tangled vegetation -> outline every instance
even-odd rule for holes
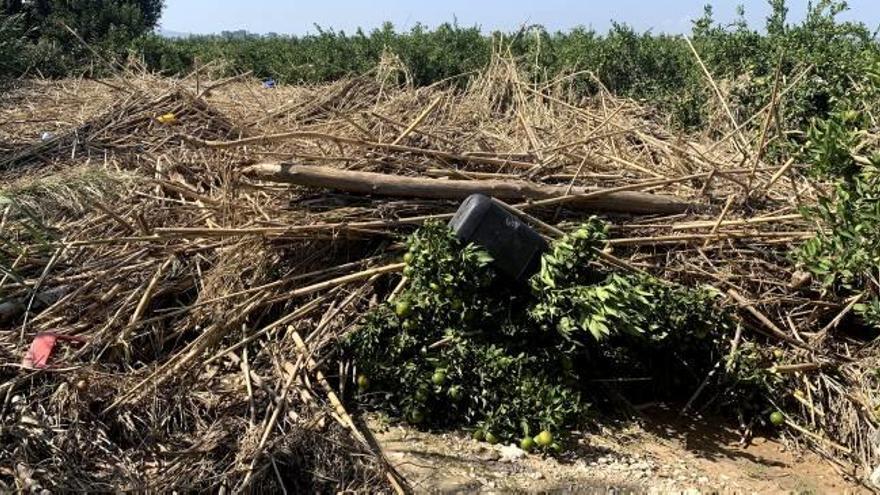
[[[681,287],[647,276],[605,272],[594,261],[594,252],[602,246],[606,233],[603,224],[595,219],[555,242],[543,257],[540,272],[533,276],[528,287],[514,287],[493,269],[491,256],[473,244],[464,246],[444,224],[429,224],[410,237],[406,256],[407,287],[397,296],[366,315],[361,328],[344,343],[358,370],[357,383],[362,401],[416,425],[434,428],[467,427],[489,442],[519,440],[525,445],[555,449],[559,444],[546,438],[562,439],[565,431],[583,425],[594,409],[598,414],[620,411],[621,402],[608,393],[603,383],[632,381],[632,399],[665,398],[682,399],[681,392],[692,393],[713,366],[722,366],[727,373],[718,388],[716,405],[735,403],[743,414],[761,413],[768,376],[759,369],[760,356],[752,349],[741,349],[731,354],[730,343],[735,325],[729,314],[719,309],[717,295],[710,289]],[[537,432],[548,432],[542,440]]]
[[[819,280],[826,291],[843,296],[854,296],[861,300],[853,307],[866,324],[880,328],[880,284],[877,270],[880,265],[880,239],[877,235],[880,230],[880,160],[872,127],[872,114],[866,105],[876,101],[880,80],[880,70],[874,68],[860,76],[866,80],[862,91],[840,101],[841,110],[834,113],[828,118],[815,120],[809,128],[807,141],[802,151],[802,159],[810,165],[812,174],[833,181],[831,190],[820,197],[817,204],[803,212],[817,224],[817,235],[805,242],[795,254],[798,261]]]
[[[480,28],[443,24],[432,30],[420,25],[407,32],[397,32],[390,23],[368,33],[360,30],[353,34],[320,29],[317,34],[303,36],[257,35],[241,31],[171,40],[152,35],[137,39],[135,46],[150,68],[170,74],[190,72],[197,62],[224,61],[227,74],[252,70],[257,75],[291,83],[322,82],[372,70],[388,50],[399,57],[418,86],[483,69],[496,49],[504,49],[524,61],[523,67],[536,83],[567,75],[572,92],[590,96],[603,86],[617,95],[647,100],[671,116],[672,123],[693,128],[709,124],[707,108],[716,105],[715,97],[685,38],[678,35],[640,33],[625,24],[616,24],[605,34],[581,27],[565,32],[551,32],[536,24],[514,33],[482,34]],[[852,76],[860,73],[866,64],[880,60],[880,52],[872,30],[860,23],[838,21],[836,16],[847,8],[845,2],[822,0],[810,6],[802,23],[788,23],[786,0],[770,0],[771,11],[762,30],[748,25],[741,9],[739,19],[729,25],[717,23],[708,4],[702,17],[695,20],[689,38],[715,79],[727,81],[731,107],[740,119],[748,118],[764,105],[773,91],[777,71],[790,77],[805,71],[803,83],[789,89],[781,118],[793,127],[805,126],[813,116],[825,117],[836,108],[833,102],[859,86]]]
[[[77,30],[105,61],[123,61],[134,55],[150,69],[167,75],[183,75],[206,65],[219,77],[247,71],[285,83],[319,83],[370,71],[390,52],[404,64],[415,85],[426,85],[483,69],[495,51],[504,50],[523,61],[523,68],[535,83],[565,76],[572,92],[586,97],[605,87],[617,95],[650,101],[679,126],[696,129],[710,123],[715,96],[683,35],[640,33],[625,24],[616,24],[605,34],[581,27],[565,32],[551,32],[536,24],[514,33],[483,33],[480,28],[446,23],[432,29],[419,25],[404,33],[388,24],[368,32],[349,33],[319,28],[317,33],[302,36],[260,35],[240,31],[172,39],[144,32],[155,25],[161,3],[151,0],[108,3],[105,12],[71,2],[52,2],[37,15],[14,5],[0,11],[0,53],[14,49],[15,57],[0,57],[0,78],[28,73],[58,77],[111,69],[56,22],[60,19]],[[880,50],[872,30],[859,22],[840,22],[836,16],[847,8],[845,1],[821,0],[810,6],[802,23],[788,23],[786,0],[770,0],[771,11],[762,30],[748,24],[741,9],[739,19],[729,25],[716,22],[710,5],[694,23],[689,38],[716,80],[723,81],[729,104],[739,121],[750,117],[767,102],[777,83],[776,73],[782,74],[786,100],[778,128],[806,126],[813,117],[825,118],[838,109],[836,102],[862,86],[858,76],[880,59]],[[800,74],[800,83],[787,87]]]
[[[113,0],[96,2],[89,0],[40,0],[36,1],[4,0],[0,3],[0,78],[22,76],[63,77],[93,72],[96,63],[99,67],[98,76],[108,69],[105,64],[115,60],[123,61],[135,39],[150,32],[158,23],[163,5],[162,0]]]
[[[677,177],[692,165],[712,178],[718,162],[730,170],[745,166],[764,169],[766,189],[777,179],[792,186],[762,197],[762,187],[715,191],[701,186],[699,220],[722,239],[744,239],[735,256],[706,257],[692,272],[655,267],[685,283],[697,280],[744,285],[741,322],[764,335],[738,337],[740,328],[712,287],[686,287],[642,274],[608,271],[595,258],[608,236],[602,224],[594,220],[555,242],[527,286],[514,287],[495,272],[490,255],[473,246],[462,246],[443,225],[429,225],[410,238],[404,290],[363,317],[359,330],[348,335],[343,347],[354,363],[360,403],[425,428],[465,428],[489,442],[519,440],[524,449],[557,450],[569,432],[598,416],[626,414],[633,404],[656,400],[683,405],[699,394],[694,410],[718,407],[740,414],[747,438],[754,417],[802,431],[824,449],[828,437],[854,450],[851,458],[873,468],[877,456],[872,441],[878,414],[875,332],[863,332],[863,349],[851,349],[854,340],[827,338],[837,323],[854,312],[860,323],[880,329],[880,178],[875,118],[880,85],[880,59],[876,37],[862,24],[837,22],[843,2],[818,1],[801,24],[787,24],[785,2],[776,0],[763,32],[742,23],[718,25],[708,8],[688,38],[637,32],[617,24],[605,35],[582,29],[554,34],[535,26],[510,36],[450,25],[399,33],[390,26],[353,36],[329,31],[306,37],[256,36],[240,33],[173,40],[143,34],[146,24],[112,31],[88,30],[89,16],[43,18],[65,20],[91,44],[88,50],[63,29],[42,30],[26,14],[0,15],[0,76],[109,74],[114,63],[141,56],[150,70],[184,75],[198,66],[215,77],[248,71],[284,82],[319,82],[371,71],[385,53],[404,63],[403,73],[419,86],[484,68],[493,51],[508,50],[520,72],[504,82],[503,92],[519,84],[533,92],[508,115],[484,114],[512,129],[529,128],[506,120],[518,114],[558,118],[542,131],[557,138],[579,122],[561,116],[539,92],[557,95],[572,109],[605,86],[614,94],[648,101],[650,105],[628,110],[629,100],[619,100],[622,111],[654,120],[667,119],[684,127],[707,129],[712,146],[651,145],[630,119],[620,122],[631,131],[607,145],[626,148],[625,160],[655,163],[657,173]],[[66,179],[49,191],[36,189],[0,197],[7,219],[19,225],[0,241],[0,268],[5,274],[4,296],[27,302],[53,266],[60,235],[91,242],[83,233],[111,238],[153,228],[105,216],[101,235],[72,223],[61,227],[45,223],[29,200],[46,197],[72,218],[98,207],[60,202],[77,184]],[[180,311],[160,306],[190,300],[193,288],[176,266],[165,274],[165,252],[156,249],[138,276],[112,279],[125,289],[76,290],[72,302],[49,309],[106,343],[118,337],[137,350],[148,331],[132,331],[138,317],[144,325],[159,321],[141,311]],[[361,78],[362,91],[343,95],[352,104],[308,122],[280,119],[273,131],[289,131],[289,125],[347,136],[349,115],[389,115],[411,123],[425,103],[412,89],[385,101],[374,97],[372,78]],[[109,124],[73,129],[113,129],[108,142],[173,143],[167,154],[190,150],[167,136],[180,133],[155,124],[134,135],[127,122],[153,122],[156,101],[200,101],[152,94],[151,99],[137,100]],[[447,106],[444,117],[414,143],[430,154],[446,148],[439,141],[463,144],[455,152],[473,149],[473,105]],[[252,294],[240,266],[217,261],[215,285],[199,295],[204,301],[227,301],[221,286],[231,280],[228,294]],[[808,225],[802,220],[759,230],[725,228],[789,217],[800,191],[807,191],[805,216],[817,225],[817,235],[795,249]],[[396,165],[408,175],[422,174],[410,154],[364,155],[345,147],[345,160]],[[246,302],[226,307],[225,302],[210,314],[210,321],[233,323],[210,327],[226,332],[253,308]],[[94,267],[76,262],[45,279],[61,290],[72,280],[92,279]],[[180,120],[189,134],[205,127],[228,140],[225,120],[195,121],[203,107]],[[787,250],[819,283],[788,287]],[[161,228],[204,227],[187,212],[155,220]],[[497,139],[489,148],[505,154],[537,149],[534,142]],[[94,259],[127,262],[144,256],[115,247],[94,251]],[[152,310],[140,301],[153,276],[175,297],[159,295]],[[146,360],[197,359],[175,342]],[[201,480],[243,471],[238,461],[205,469]],[[227,436],[236,439],[256,423],[237,413]],[[735,133],[731,121],[742,131],[741,157],[721,143]],[[320,90],[295,100],[324,114]],[[73,161],[80,141],[73,139],[55,150]],[[4,349],[19,349],[21,327],[16,324]],[[693,54],[697,52],[720,88],[720,99]],[[31,397],[37,405],[56,388],[51,381]],[[583,107],[579,117],[598,122],[611,118]],[[265,356],[255,362],[265,375],[278,367]],[[194,173],[189,179],[210,189],[220,183]],[[791,328],[790,348],[769,350]],[[31,329],[54,330],[58,321],[46,317]],[[608,185],[622,185],[650,177],[634,173]],[[580,166],[565,160],[558,172],[580,174]],[[190,335],[195,326],[181,320],[174,335]],[[742,236],[772,234],[773,247]],[[176,390],[168,392],[169,404],[190,399]],[[667,226],[655,225],[644,230],[668,238]],[[663,143],[688,136],[662,130]],[[259,80],[238,80],[251,95]],[[276,405],[271,388],[258,402]],[[102,290],[125,296],[104,303]],[[729,199],[729,225],[718,208]],[[592,143],[588,151],[610,152],[604,144]],[[732,116],[718,110],[719,99],[729,104]],[[766,272],[773,275],[750,286],[750,279]],[[802,163],[817,180],[809,188]],[[323,227],[340,221],[331,210]],[[89,176],[85,182],[91,189],[101,178]],[[180,462],[192,478],[190,458]],[[324,150],[311,143],[312,159]],[[142,397],[119,396],[133,405]],[[35,460],[40,449],[24,448]],[[598,178],[613,170],[595,168]],[[92,308],[86,320],[79,307]],[[267,253],[264,265],[277,266]],[[243,120],[257,128],[257,117]],[[113,366],[115,357],[96,366]]]

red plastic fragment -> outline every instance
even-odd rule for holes
[[[27,368],[36,368],[43,369],[48,367],[48,361],[58,340],[80,343],[86,342],[82,337],[57,334],[53,332],[40,332],[34,338],[22,361],[22,365]]]

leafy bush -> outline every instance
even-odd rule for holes
[[[5,79],[13,75],[23,73],[27,68],[28,61],[27,57],[20,56],[24,46],[23,38],[24,34],[21,16],[4,16],[0,15],[0,84]]]
[[[430,427],[469,427],[489,439],[513,440],[545,430],[559,433],[584,423],[592,404],[599,404],[606,398],[593,380],[611,377],[651,377],[659,394],[674,397],[683,390],[696,388],[705,373],[726,356],[731,326],[729,315],[718,309],[716,293],[702,289],[690,289],[664,283],[654,278],[605,273],[592,263],[595,251],[605,237],[603,224],[593,220],[554,243],[542,260],[541,271],[532,278],[528,287],[515,287],[493,270],[491,256],[474,245],[462,245],[448,228],[440,224],[427,225],[409,238],[405,272],[410,281],[395,301],[382,304],[365,316],[362,327],[347,338],[344,349],[356,362],[362,402],[415,424]],[[759,373],[739,360],[729,366],[731,387],[739,387],[740,375],[750,380]],[[744,390],[736,389],[733,396],[741,398]]]
[[[97,2],[90,0],[41,0],[28,2],[16,1],[0,2],[0,41],[5,38],[2,18],[13,18],[17,24],[18,35],[15,52],[10,52],[10,58],[0,58],[0,75],[17,77],[31,70],[45,77],[63,77],[77,74],[101,60],[94,60],[94,50],[107,60],[124,59],[133,39],[149,31],[157,24],[163,4],[162,0],[106,0]],[[85,47],[68,29],[72,29],[90,48]],[[14,64],[3,64],[10,59]]]
[[[317,33],[303,36],[256,35],[240,31],[170,40],[149,32],[159,16],[160,0],[120,0],[96,3],[54,0],[43,2],[11,2],[0,14],[21,14],[27,47],[12,58],[21,60],[4,69],[17,76],[30,66],[44,75],[60,77],[80,71],[89,64],[91,56],[58,22],[66,22],[108,59],[125,59],[131,50],[141,55],[150,69],[169,75],[189,73],[196,64],[222,60],[226,76],[251,70],[257,77],[272,77],[282,83],[319,83],[372,70],[388,50],[405,63],[416,84],[425,85],[484,68],[498,47],[517,57],[533,82],[542,83],[563,75],[574,95],[591,95],[603,85],[618,95],[651,102],[673,123],[684,128],[699,128],[708,123],[708,107],[717,103],[683,36],[639,32],[616,22],[606,34],[580,27],[566,32],[550,32],[540,26],[529,26],[514,33],[483,34],[479,28],[446,23],[431,30],[421,25],[401,33],[388,23],[367,33],[359,29],[354,34],[318,28]],[[836,20],[847,4],[833,0],[821,0],[809,6],[804,22],[788,24],[785,0],[770,0],[772,8],[762,31],[748,25],[742,16],[730,25],[716,23],[710,6],[694,23],[690,38],[716,80],[721,81],[732,109],[739,122],[749,118],[769,101],[779,68],[787,83],[797,74],[809,69],[807,78],[788,92],[780,114],[780,127],[803,128],[815,117],[824,119],[839,108],[839,100],[866,87],[861,79],[864,68],[880,61],[880,48],[874,35],[864,24]],[[772,147],[785,146],[785,140],[777,140]]]
[[[861,128],[867,125],[867,117],[856,110],[847,110],[833,114],[831,118],[815,122],[808,133],[809,138],[803,150],[804,160],[811,165],[814,174],[835,179],[832,192],[828,195],[820,197],[816,206],[806,210],[805,214],[820,226],[815,237],[810,238],[794,255],[801,264],[815,275],[825,289],[846,296],[858,293],[863,294],[863,301],[855,307],[857,313],[861,314],[867,323],[880,327],[880,291],[876,276],[880,261],[880,189],[880,155],[876,154],[857,160],[857,150],[864,150],[866,136]]]
[[[728,102],[739,121],[749,118],[770,101],[777,71],[783,76],[782,87],[786,86],[798,74],[807,70],[807,77],[787,93],[779,114],[781,128],[806,128],[813,118],[825,118],[838,109],[837,103],[859,87],[859,75],[867,63],[878,60],[878,44],[873,32],[860,23],[838,21],[837,16],[847,8],[845,1],[821,0],[808,5],[805,18],[800,24],[789,24],[786,19],[788,11],[785,0],[770,0],[771,12],[766,21],[766,33],[761,33],[749,27],[742,16],[730,26],[720,26],[714,22],[711,7],[707,6],[704,16],[694,22],[693,39],[696,48],[716,79],[727,81],[730,91]]]

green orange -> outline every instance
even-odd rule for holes
[[[553,442],[553,435],[547,430],[542,430],[534,439],[535,443],[541,447],[549,447]]]
[[[364,391],[368,389],[369,385],[369,380],[367,376],[362,374],[361,374],[357,376],[357,383],[359,391]]]
[[[782,425],[785,421],[784,415],[779,411],[775,411],[770,414],[769,419],[772,424],[778,426]]]

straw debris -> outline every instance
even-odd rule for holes
[[[784,378],[773,401],[786,411],[787,436],[820,452],[852,477],[864,478],[878,461],[876,347],[826,327],[849,303],[825,298],[816,280],[789,284],[798,271],[786,254],[816,229],[797,213],[827,187],[804,175],[798,162],[766,155],[759,128],[770,105],[735,134],[728,121],[707,135],[682,135],[663,126],[649,107],[602,92],[582,102],[569,98],[564,79],[540,86],[523,79],[515,61],[498,56],[463,89],[450,83],[417,89],[389,55],[377,72],[324,85],[265,89],[247,75],[209,83],[129,73],[124,86],[76,80],[23,82],[3,98],[0,110],[0,270],[0,490],[187,490],[404,491],[408,490],[358,419],[350,392],[353,369],[339,355],[339,340],[357,329],[360,316],[387,299],[400,281],[401,238],[426,221],[448,219],[461,196],[430,193],[458,185],[518,184],[554,194],[507,197],[519,209],[560,231],[569,231],[597,212],[609,225],[609,241],[598,261],[611,270],[632,269],[687,286],[711,285],[727,296],[723,303],[742,323],[730,340],[734,349],[755,346],[763,367],[776,369]],[[390,194],[389,190],[337,187],[332,175],[367,174],[417,183],[422,193]],[[58,341],[46,369],[28,369],[19,364],[34,337],[42,331],[81,338],[85,343]],[[295,181],[259,171],[273,164],[330,173],[323,182]],[[625,195],[675,204],[677,208],[614,208],[610,198]],[[688,403],[687,415],[710,406],[714,395],[701,385]],[[745,420],[741,429],[744,440],[761,424]],[[173,123],[156,120],[172,113]]]

